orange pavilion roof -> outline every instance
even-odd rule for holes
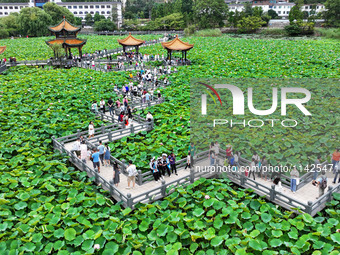
[[[65,16],[62,21],[57,25],[52,27],[47,27],[53,32],[59,32],[64,29],[65,30],[71,32],[76,32],[80,30],[82,28],[74,26],[68,22],[65,18]]]
[[[66,44],[68,46],[78,46],[82,45],[86,43],[86,39],[78,39],[74,38],[76,39],[55,39],[47,41],[45,42],[49,45],[58,44]]]
[[[129,33],[129,35],[124,39],[119,39],[116,41],[120,42],[118,43],[124,46],[137,46],[141,45],[146,42],[143,40],[137,39],[131,35],[131,33]]]
[[[194,47],[194,44],[191,44],[184,42],[178,38],[178,35],[175,36],[177,37],[173,40],[169,42],[163,42],[161,43],[163,47],[163,48],[176,51],[184,51],[189,50]]]
[[[0,46],[0,54],[1,54],[6,50],[6,46]]]

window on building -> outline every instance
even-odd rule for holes
[[[6,15],[8,15],[8,12],[3,13]]]
[[[73,6],[73,9],[77,9],[77,6]]]
[[[289,14],[289,11],[287,11],[287,14]]]
[[[96,5],[95,8],[98,9],[100,8],[99,5]]]
[[[83,9],[83,6],[80,6],[77,8],[82,9]]]
[[[83,14],[82,10],[81,12],[80,10],[79,14]]]
[[[11,7],[10,5],[9,9],[13,9],[12,5]]]
[[[97,11],[95,12],[99,14],[99,11]]]
[[[88,14],[87,10],[86,12],[85,10],[85,14]]]
[[[0,9],[2,9],[2,6],[0,6]]]
[[[7,5],[6,7],[5,5],[4,9],[8,9]]]
[[[91,10],[90,14],[94,14],[93,10],[92,12]]]
[[[105,12],[103,11],[101,11],[101,14],[105,14]]]
[[[75,14],[79,14],[77,12],[73,12]]]
[[[20,9],[24,8],[22,7],[24,6],[20,6]]]
[[[90,8],[93,9],[95,7],[92,5],[90,5]]]
[[[109,5],[105,6],[108,8],[111,8],[111,6]]]
[[[101,8],[105,8],[105,5],[101,5]]]
[[[278,11],[278,14],[281,14],[281,11]]]
[[[15,9],[18,9],[18,6],[15,6]]]
[[[279,6],[280,10],[282,6]]]
[[[110,14],[112,12],[108,11],[107,10],[107,14]]]
[[[73,7],[71,6],[66,7],[69,9],[70,9]]]
[[[4,13],[0,12],[0,16],[1,15]]]
[[[276,6],[274,6],[274,9],[276,9]]]

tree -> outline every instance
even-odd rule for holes
[[[250,2],[246,2],[244,5],[244,11],[245,17],[253,16],[253,12],[252,3]]]
[[[268,15],[272,18],[270,19],[274,19],[278,17],[278,14],[276,13],[277,12],[272,9],[271,8],[268,12]]]
[[[112,22],[115,22],[113,23],[118,24],[118,17],[117,6],[113,6],[111,12],[111,18]]]
[[[100,13],[95,13],[94,18],[93,17],[94,22],[100,21],[106,19],[105,16],[98,14]]]
[[[92,25],[93,23],[93,18],[91,14],[89,12],[87,15],[86,13],[85,20],[85,24],[88,25]]]
[[[0,19],[0,28],[6,30],[6,32],[3,32],[4,36],[7,32],[8,35],[6,36],[14,36],[19,34],[19,28],[18,19],[19,13],[11,13],[11,14]]]
[[[340,0],[327,0],[325,4],[326,12],[325,10],[324,17],[328,26],[336,27],[340,27]]]
[[[252,16],[248,16],[250,17],[245,17],[240,20],[237,25],[237,26],[239,29],[238,31],[242,33],[249,32],[254,32],[264,25],[266,23],[260,18],[262,17]]]
[[[115,23],[113,22],[109,19],[102,19],[104,20],[96,21],[94,24],[94,30],[97,31],[113,31],[117,28]]]
[[[82,24],[82,18],[78,17],[75,17],[75,21],[74,24],[78,26],[81,26]]]
[[[295,6],[292,7],[290,12],[289,13],[289,20],[291,25],[296,22],[302,22],[303,16],[304,15],[302,11],[301,12],[302,3],[303,5],[303,0],[298,0],[298,1]]]
[[[262,7],[256,6],[253,8],[253,14],[251,15],[255,16],[260,17],[263,15],[263,11]]]
[[[194,7],[195,17],[198,24],[200,28],[213,28],[219,26],[223,26],[223,22],[226,17],[228,12],[228,8],[226,3],[222,0],[209,0],[211,1],[203,0],[196,0],[195,3]]]
[[[18,17],[18,22],[20,29],[21,35],[38,36],[43,36],[48,34],[47,24],[48,25],[52,23],[52,21],[51,16],[41,9],[36,7],[28,7],[30,8],[25,8],[21,9],[20,14]]]
[[[67,8],[60,6],[55,3],[51,2],[49,2],[43,5],[43,9],[46,13],[50,15],[52,20],[53,20],[53,23],[57,23],[65,16],[66,19],[71,23],[75,23],[75,18],[72,12],[70,12]]]

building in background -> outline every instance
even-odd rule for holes
[[[75,17],[79,17],[83,20],[85,20],[85,16],[89,13],[93,16],[97,13],[104,16],[108,18],[112,16],[112,12],[116,12],[117,16],[117,25],[119,29],[122,24],[122,2],[114,1],[92,2],[62,2],[62,0],[31,0],[27,3],[0,3],[0,17],[7,16],[14,12],[20,12],[21,9],[29,7],[36,7],[43,8],[43,5],[48,2],[53,2],[61,6],[66,8],[73,13]]]
[[[280,17],[284,19],[288,19],[289,13],[291,9],[295,4],[295,3],[284,0],[251,0],[253,1],[247,0],[226,0],[224,1],[228,4],[229,10],[235,12],[236,10],[240,12],[244,11],[244,4],[248,2],[252,3],[252,8],[256,7],[254,6],[261,7],[264,13],[269,11],[270,10],[274,10],[278,15]],[[313,14],[317,14],[320,12],[325,11],[325,6],[322,4],[316,4],[312,5],[303,5],[301,9],[301,11],[306,11],[309,15]],[[316,9],[313,9],[313,5],[314,7]]]

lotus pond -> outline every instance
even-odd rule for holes
[[[53,56],[53,52],[50,48],[45,42],[47,40],[55,38],[56,37],[41,37],[35,38],[34,37],[30,38],[2,39],[0,41],[0,46],[7,46],[6,50],[1,56],[1,58],[5,58],[16,57],[17,61],[30,60],[45,60]],[[115,49],[121,46],[116,41],[125,37],[125,35],[121,36],[110,36],[88,35],[79,35],[78,37],[82,39],[87,39],[87,43],[85,45],[82,50],[83,53],[92,53],[97,50],[110,49]],[[139,35],[135,37],[145,40],[157,39],[161,37],[161,35]],[[78,49],[72,49],[72,53],[75,55],[78,55]]]
[[[61,136],[76,132],[77,128],[86,131],[88,123],[94,116],[88,111],[91,101],[112,95],[112,83],[123,84],[128,80],[125,73],[101,73],[85,69],[53,70],[34,68],[13,68],[0,78],[1,141],[0,146],[0,254],[93,254],[95,244],[101,245],[98,254],[293,254],[339,254],[340,241],[339,204],[339,196],[335,194],[335,200],[314,218],[306,214],[295,216],[257,197],[250,191],[234,187],[226,180],[199,180],[185,189],[181,188],[163,200],[147,205],[139,205],[136,210],[124,209],[118,204],[114,204],[107,193],[98,186],[94,186],[86,174],[78,171],[68,164],[67,159],[52,150],[51,135]],[[224,37],[220,38],[188,38],[196,47],[188,55],[193,62],[192,66],[179,68],[179,73],[170,76],[173,85],[161,92],[169,98],[169,102],[150,108],[156,120],[155,130],[147,134],[138,134],[119,142],[112,144],[113,154],[119,158],[136,158],[141,168],[151,155],[166,151],[176,151],[179,158],[186,154],[189,138],[190,77],[326,77],[339,78],[339,60],[340,46],[337,41],[319,41],[251,40]],[[315,128],[311,131],[318,137],[325,127]],[[332,147],[334,137],[326,137],[324,142]],[[333,119],[329,104],[324,114]],[[161,51],[159,45],[144,51]],[[323,92],[318,88],[312,88],[320,96]],[[271,154],[271,147],[263,147]],[[338,115],[338,106],[333,113]],[[286,54],[286,59],[282,59],[282,54]],[[96,127],[102,123],[95,121]],[[305,148],[300,148],[302,154]]]

